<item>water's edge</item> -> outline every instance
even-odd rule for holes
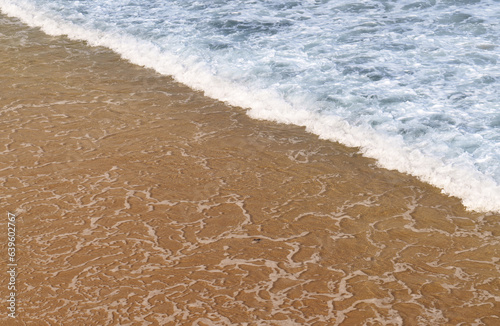
[[[491,179],[478,172],[458,167],[452,167],[445,165],[439,160],[427,157],[418,150],[405,147],[399,140],[381,136],[375,132],[350,125],[341,119],[333,116],[325,116],[293,106],[272,92],[264,90],[251,90],[233,85],[212,76],[201,67],[190,66],[178,58],[161,52],[154,44],[141,41],[125,35],[110,35],[96,31],[88,30],[74,25],[56,21],[35,12],[29,12],[22,8],[0,0],[0,8],[4,13],[18,18],[28,25],[41,28],[48,35],[66,35],[72,39],[85,41],[92,46],[103,46],[111,49],[127,60],[135,64],[156,70],[160,73],[170,76],[194,89],[202,91],[208,96],[245,109],[249,117],[302,126],[323,139],[339,142],[348,146],[358,148],[365,156],[376,159],[382,167],[395,170],[415,176],[421,180],[439,188],[446,194],[460,198],[468,209],[480,212],[500,212],[500,187]]]

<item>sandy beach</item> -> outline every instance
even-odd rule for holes
[[[0,15],[0,122],[1,156],[0,165],[1,247],[5,271],[8,263],[7,225],[9,212],[16,215],[16,318],[8,317],[9,273],[1,273],[3,306],[0,321],[2,325],[430,325],[498,325],[500,321],[500,215],[466,211],[458,199],[442,195],[440,190],[400,173],[379,168],[374,160],[362,157],[357,151],[319,138],[298,127],[250,119],[242,108],[228,106],[148,69],[128,63],[109,50],[61,37],[52,37],[9,18]]]

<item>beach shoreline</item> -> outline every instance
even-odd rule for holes
[[[500,249],[500,215],[466,211],[458,199],[440,194],[440,190],[399,172],[378,168],[375,161],[361,156],[358,151],[314,136],[301,127],[250,119],[243,110],[209,98],[151,70],[128,63],[111,51],[61,37],[52,37],[2,15],[1,22],[3,87],[0,98],[1,133],[4,160],[0,163],[3,215],[11,212],[17,215],[18,296],[17,315],[14,322],[4,312],[0,320],[12,324],[161,325],[353,325],[364,324],[425,325],[470,323],[480,319],[486,325],[497,324],[500,298],[498,258]]]

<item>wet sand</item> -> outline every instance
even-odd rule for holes
[[[227,106],[155,72],[127,63],[107,49],[88,47],[84,43],[47,35],[0,15],[0,140],[0,196],[3,262],[7,264],[7,212],[17,213],[17,318],[9,318],[5,298],[0,315],[1,325],[500,325],[500,215],[466,212],[458,199],[442,195],[439,190],[401,173],[378,168],[375,161],[361,156],[356,151],[306,133],[302,128],[249,119],[241,108]],[[2,299],[7,297],[8,273],[0,274]]]

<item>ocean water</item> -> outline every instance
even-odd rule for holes
[[[405,174],[376,167],[373,160],[357,155],[358,151],[304,132],[305,128],[251,119],[243,110],[212,99],[164,75],[120,59],[119,52],[62,36],[54,37],[0,13],[0,153],[0,205],[4,212],[16,213],[17,318],[0,315],[0,325],[276,325],[500,325],[500,214],[466,212],[458,199],[440,194],[440,190]],[[324,111],[304,111],[284,106],[274,97],[275,106],[264,112],[254,105],[248,112],[253,115],[281,108],[281,119],[303,117],[302,125],[317,114],[317,127],[324,127],[333,120],[345,125],[345,133],[362,128]],[[129,47],[132,54],[138,44],[132,37],[124,42],[118,36],[107,41]],[[274,100],[264,95],[248,98],[263,104]],[[154,62],[147,51],[135,61]],[[204,66],[199,65],[196,82],[202,80]],[[9,274],[2,273],[0,283],[9,282]],[[164,69],[177,66],[170,60]],[[221,89],[215,83],[206,90]],[[305,106],[311,98],[300,99]]]
[[[500,0],[456,0],[390,1],[384,0],[348,1],[262,1],[172,1],[106,0],[89,1],[39,0],[0,0],[0,10],[52,35],[64,35],[110,48],[131,62],[154,69],[212,97],[246,109],[250,117],[299,125],[323,138],[360,148],[362,154],[376,159],[381,166],[411,174],[442,189],[445,193],[459,197],[468,209],[500,212]]]

